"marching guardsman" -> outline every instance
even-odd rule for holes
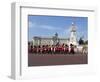
[[[48,48],[49,54],[52,54],[52,49],[51,51],[52,47],[53,46],[49,46]]]
[[[65,45],[64,43],[61,47],[61,53],[64,54],[65,52]]]
[[[65,53],[68,54],[69,52],[69,46],[67,45],[65,45]]]
[[[45,55],[46,53],[49,54],[50,53],[50,49],[49,45],[46,45],[45,48]]]
[[[36,53],[36,46],[34,46],[32,50],[33,53]]]
[[[54,45],[52,49],[53,53],[54,55],[56,52],[56,47]]]
[[[55,49],[55,53],[58,54],[58,46],[56,46]]]
[[[40,55],[41,49],[40,44],[38,47],[38,52]]]
[[[42,46],[41,45],[40,50],[41,55],[43,51]]]
[[[72,54],[76,53],[75,52],[74,49],[74,45],[70,44],[70,49],[71,47],[70,52]]]
[[[51,49],[51,54],[53,54],[53,48],[54,50],[53,44],[50,49]]]
[[[30,50],[32,54],[33,50],[33,46],[31,44],[31,50]]]
[[[59,52],[61,55],[62,51],[62,46],[59,45]]]
[[[28,51],[30,54],[31,50],[31,46],[29,41],[28,43]]]
[[[46,54],[47,49],[45,45],[44,46],[44,54]]]
[[[44,55],[45,51],[45,46],[43,44],[42,48],[42,52]]]

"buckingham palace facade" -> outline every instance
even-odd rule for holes
[[[63,44],[68,44],[69,43],[69,39],[65,38],[59,38],[57,33],[56,32],[55,36],[51,37],[41,37],[37,36],[33,37],[32,44],[37,46],[40,45],[50,45]]]

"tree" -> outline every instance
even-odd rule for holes
[[[83,45],[84,43],[84,39],[83,41],[82,36],[79,40],[79,45]]]
[[[87,40],[83,43],[88,44],[88,40]]]

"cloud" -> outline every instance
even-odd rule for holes
[[[59,37],[69,38],[70,36],[70,28],[64,28],[66,29],[62,29],[59,34],[61,36]]]
[[[36,23],[34,23],[30,21],[29,22],[29,28],[33,28],[36,27]]]
[[[82,32],[78,31],[77,34],[78,38],[83,37],[85,39],[89,38],[87,37],[88,35],[87,31],[80,31]]]
[[[61,28],[59,27],[57,27],[49,25],[39,24],[29,21],[29,28],[41,28],[39,29],[43,28],[41,29],[52,30],[61,30]]]
[[[61,28],[53,26],[47,25],[40,25],[40,29],[41,28],[49,30],[60,30]]]

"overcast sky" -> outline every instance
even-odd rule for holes
[[[54,36],[54,35],[57,31],[59,37],[69,38],[70,36],[70,28],[73,21],[77,27],[76,30],[77,28],[77,37],[78,39],[83,36],[84,36],[85,39],[87,39],[88,29],[87,31],[88,27],[88,18],[86,17],[79,17],[63,16],[39,16],[29,15],[28,18],[28,27],[29,31],[28,29],[29,40],[33,40],[31,39],[35,36],[51,37]]]

